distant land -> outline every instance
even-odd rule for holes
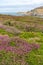
[[[25,14],[23,15],[34,16],[38,16],[43,18],[43,6],[39,7],[36,8],[31,10],[32,11],[22,12],[18,12],[23,14]]]

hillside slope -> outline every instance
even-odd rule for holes
[[[0,65],[43,65],[43,18],[41,18],[30,16],[12,16],[4,15],[0,15]]]
[[[43,6],[36,8],[32,10],[30,12],[26,12],[28,13],[28,15],[38,16],[42,16],[43,18]]]
[[[17,32],[17,31],[20,32],[20,31],[28,31],[29,32],[29,31],[42,31],[43,32],[43,18],[33,17],[32,16],[6,16],[6,15],[0,15],[0,22],[1,24],[4,24],[5,27],[7,26],[8,27],[8,26],[11,26],[9,27],[10,29],[9,30],[12,29],[11,31],[13,31],[13,32]],[[12,27],[12,28],[11,28]],[[8,29],[7,29],[8,30]],[[16,30],[15,29],[16,29]],[[14,30],[15,30],[15,31]]]

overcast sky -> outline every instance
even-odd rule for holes
[[[43,0],[0,0],[0,12],[14,12],[23,11],[27,11],[39,6],[43,6]]]

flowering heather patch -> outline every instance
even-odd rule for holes
[[[0,35],[0,45],[5,45],[9,43],[10,41],[10,39],[8,35]]]
[[[10,40],[10,39],[8,35],[0,35],[0,50],[6,49],[4,48],[9,44]]]
[[[14,37],[16,38],[12,38],[12,41],[16,43],[15,45],[17,49],[19,54],[23,54],[30,52],[33,48],[35,49],[39,49],[40,45],[39,47],[39,44],[33,44],[35,43],[31,44],[30,44],[24,40],[20,38]],[[22,53],[20,53],[20,52],[21,52]]]
[[[38,46],[33,44],[33,45],[26,42],[26,41],[16,37],[17,38],[9,38],[9,36],[7,35],[0,35],[0,50],[4,50],[8,52],[10,51],[17,54],[22,55],[23,55],[31,51],[33,47],[38,49],[39,47]],[[14,46],[10,46],[11,41],[15,43],[12,44],[16,44]]]
[[[39,49],[40,45],[38,44],[32,44],[33,48],[38,49]]]
[[[17,29],[18,28],[8,26],[1,24],[0,25],[0,29],[3,29],[8,32],[13,34],[16,33],[17,34],[22,32]]]

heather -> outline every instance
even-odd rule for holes
[[[10,36],[11,37],[15,35],[11,33],[7,32],[9,31],[5,31],[5,30],[0,28],[0,34],[5,35],[6,34]]]
[[[23,16],[22,18],[22,16],[18,17],[20,16],[15,17],[17,16],[5,16],[7,15],[3,16],[5,15],[0,15],[0,65],[43,65],[43,21],[42,23],[43,19],[42,18],[34,17]]]
[[[1,57],[2,58],[2,60],[0,59],[1,61],[0,62],[2,64],[6,65],[7,64],[9,65],[10,64],[16,63],[16,62],[22,65],[22,61],[24,63],[24,65],[29,63],[26,62],[25,57],[26,54],[30,53],[32,50],[38,50],[40,48],[40,45],[39,44],[30,44],[24,40],[17,37],[10,38],[8,35],[0,35],[0,56],[2,56],[3,53],[4,53],[4,55],[5,55],[4,58]],[[5,57],[6,55],[5,54],[8,54],[11,53],[12,54],[10,58],[8,58],[8,60],[7,60],[7,58]],[[9,44],[13,44],[13,46]],[[20,56],[20,59],[19,59],[19,56]],[[13,42],[11,43],[11,41]],[[11,63],[9,63],[10,61]],[[11,60],[10,59],[11,58]],[[16,59],[18,59],[16,60]],[[16,65],[18,65],[16,64]],[[13,54],[14,54],[14,55]],[[9,55],[8,55],[9,56]],[[13,56],[12,56],[13,55]],[[16,55],[16,56],[15,55]],[[15,56],[15,57],[14,56]],[[23,57],[24,57],[24,58]],[[7,60],[7,61],[6,60]],[[8,60],[9,60],[9,61]]]

